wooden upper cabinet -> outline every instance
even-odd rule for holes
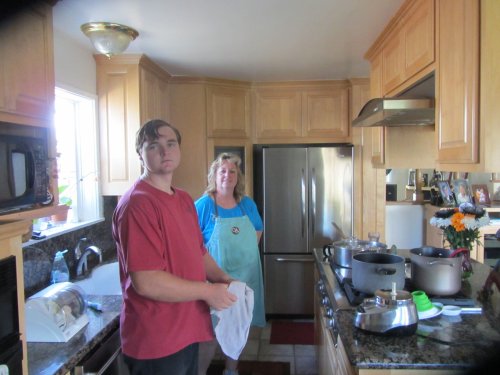
[[[413,7],[409,11],[409,15],[404,27],[405,53],[405,79],[409,78],[416,74],[423,69],[435,61],[435,4],[434,0],[419,1],[413,3]]]
[[[497,0],[481,0],[481,18],[480,77],[480,151],[481,171],[490,172],[496,172],[500,171],[500,148],[498,144],[500,137],[500,47],[499,39],[500,31],[500,2]]]
[[[382,82],[381,86],[383,96],[399,92],[410,86],[418,80],[432,71],[435,60],[435,0],[407,0],[384,30],[365,56],[371,63],[377,56],[382,55]]]
[[[463,0],[437,0],[438,26],[438,45],[439,61],[436,78],[437,92],[437,117],[436,132],[438,151],[438,162],[459,164],[468,163],[477,163],[479,159],[478,107],[479,99],[479,1]]]
[[[222,85],[209,83],[206,90],[207,102],[207,133],[208,137],[236,138],[246,138],[250,137],[251,122],[250,117],[251,110],[250,105],[250,90],[249,85]]]
[[[500,137],[500,66],[500,44],[497,39],[500,34],[500,2],[496,0],[438,0],[437,5],[439,45],[438,51],[437,90],[438,88],[437,107],[439,115],[437,119],[436,141],[438,146],[438,169],[464,172],[500,172],[500,149],[497,142]]]
[[[300,91],[293,89],[265,88],[266,89],[257,88],[255,94],[255,120],[256,134],[257,138],[272,138],[289,137],[293,138],[301,136],[301,95]]]
[[[157,71],[159,68],[155,66],[152,67],[142,63],[139,69],[140,81],[140,89],[141,93],[140,98],[141,125],[145,123],[146,121],[154,119],[161,119],[166,120],[168,116],[169,103],[167,87],[168,82],[168,78],[163,71],[159,72]]]
[[[347,87],[335,88],[325,90],[315,90],[307,91],[302,94],[302,135],[309,137],[326,137],[345,138],[349,137],[349,92]]]
[[[36,126],[52,127],[54,108],[54,78],[52,16],[52,7],[42,1],[37,4],[25,9],[14,17],[4,20],[0,24],[0,54],[1,58],[0,81],[0,121]]]
[[[95,55],[97,71],[97,89],[99,101],[99,119],[101,166],[101,186],[103,195],[122,195],[141,174],[141,166],[135,150],[135,135],[144,122],[154,119],[160,119],[167,120],[168,106],[167,90],[166,86],[170,76],[144,55],[119,55],[109,59],[103,55]]]
[[[296,82],[259,84],[254,88],[255,120],[256,138],[260,140],[302,141],[306,138],[311,141],[324,140],[341,142],[350,140],[349,111],[349,85],[347,81],[341,80],[337,81],[327,81],[302,83]]]

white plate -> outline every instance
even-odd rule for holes
[[[442,312],[442,306],[441,304],[433,303],[433,307],[430,309],[423,312],[418,312],[418,316],[419,320],[427,319],[435,317],[441,314]]]

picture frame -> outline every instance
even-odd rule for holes
[[[492,183],[493,189],[491,196],[491,200],[496,203],[500,203],[500,181],[496,181]]]
[[[475,184],[471,185],[472,194],[474,198],[474,202],[479,205],[487,206],[491,204],[490,199],[488,188],[487,185],[483,184]]]
[[[455,200],[453,194],[453,193],[449,184],[447,181],[439,181],[437,182],[443,203],[446,206],[454,206],[455,204]]]
[[[463,179],[456,179],[452,181],[453,189],[453,191],[455,195],[455,200],[457,205],[459,205],[463,203],[472,203],[472,197],[470,187],[467,180]]]

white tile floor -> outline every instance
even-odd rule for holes
[[[247,344],[240,358],[242,360],[273,361],[286,362],[290,362],[290,375],[317,375],[318,369],[316,355],[316,346],[312,345],[273,345],[269,343],[271,332],[271,321],[268,321],[266,327],[262,328],[252,328],[250,332]],[[222,355],[219,348],[217,352],[216,359],[222,359]]]

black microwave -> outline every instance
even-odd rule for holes
[[[50,203],[49,184],[49,177],[47,172],[48,160],[48,146],[47,129],[4,123],[0,123],[0,213],[30,208],[40,203]]]

